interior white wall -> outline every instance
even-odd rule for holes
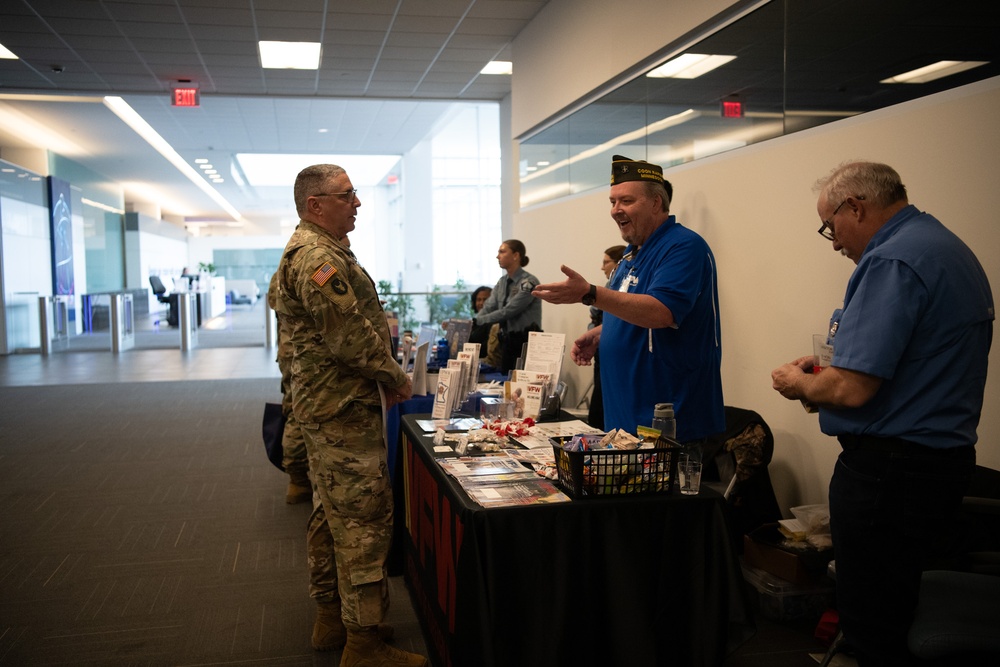
[[[811,334],[824,332],[831,311],[842,303],[845,285],[854,265],[819,237],[813,182],[844,160],[860,158],[886,162],[899,170],[914,205],[937,216],[972,247],[989,275],[995,294],[1000,286],[1000,230],[997,225],[993,190],[1000,167],[1000,134],[995,131],[994,109],[1000,102],[1000,77],[670,169],[665,175],[675,186],[674,212],[682,223],[703,235],[712,247],[718,262],[723,336],[723,379],[726,404],[758,410],[775,432],[775,453],[771,471],[782,510],[799,504],[826,502],[828,483],[839,448],[835,440],[820,433],[816,416],[806,414],[797,402],[786,401],[771,389],[770,372],[775,366],[811,351]],[[515,214],[513,233],[527,244],[532,270],[543,282],[561,279],[559,263],[566,263],[596,282],[601,251],[619,239],[610,218],[606,191],[597,191]],[[993,348],[978,450],[979,463],[1000,469],[1000,415],[990,409],[1000,398],[999,350]],[[565,331],[570,342],[586,328],[587,308],[544,305],[543,321],[546,331]],[[589,369],[578,369],[567,359],[565,368],[577,389],[589,384]]]

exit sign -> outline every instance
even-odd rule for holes
[[[175,87],[172,92],[172,106],[181,107],[196,107],[200,106],[200,92],[198,87]]]
[[[722,117],[727,118],[740,118],[744,117],[744,106],[742,102],[737,100],[723,100],[721,109],[722,111]]]

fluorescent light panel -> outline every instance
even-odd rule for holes
[[[927,66],[909,71],[880,81],[884,84],[905,83],[923,83],[931,81],[987,64],[989,61],[961,61],[943,60]]]
[[[289,203],[291,203],[291,189],[299,172],[305,167],[315,164],[335,164],[343,167],[347,172],[355,188],[374,187],[380,183],[402,157],[398,155],[352,155],[308,154],[253,154],[235,154],[236,160],[249,185],[253,187],[285,187],[289,189]]]
[[[202,175],[190,166],[163,137],[156,132],[123,98],[116,96],[108,96],[103,99],[105,105],[190,180],[225,210],[235,220],[240,220],[242,216],[220,193],[206,183]]]
[[[480,74],[507,75],[512,75],[512,61],[491,61],[481,70]]]
[[[307,42],[261,41],[258,44],[262,68],[274,69],[299,69],[314,70],[319,69],[321,50],[321,43]]]
[[[670,78],[693,79],[702,75],[736,59],[736,56],[687,53],[673,59],[647,73],[646,76],[652,78]]]
[[[6,47],[0,44],[0,59],[20,59],[15,54]]]

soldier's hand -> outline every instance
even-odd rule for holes
[[[394,388],[386,388],[385,394],[386,392],[387,409],[412,397],[412,382],[408,379],[404,384]]]

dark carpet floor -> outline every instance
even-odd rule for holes
[[[315,608],[308,596],[304,528],[310,510],[308,503],[290,506],[284,503],[285,476],[266,462],[260,435],[260,417],[265,400],[275,400],[276,380],[259,379],[0,388],[0,665],[336,665],[340,655],[315,653],[308,644]],[[397,578],[392,579],[393,609],[388,620],[396,626],[401,648],[423,652],[423,643],[405,588]]]

